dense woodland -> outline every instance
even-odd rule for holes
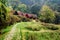
[[[54,14],[55,17],[54,19],[54,22],[52,22],[57,24],[60,23],[60,16],[59,15],[60,15],[60,3],[59,2],[60,2],[60,0],[18,0],[17,2],[16,0],[11,0],[11,2],[9,1],[9,5],[15,10],[19,10],[26,13],[32,13],[32,14],[36,14],[39,18],[41,13],[41,9],[42,11],[45,11],[44,13],[46,13],[47,15],[45,15],[46,17],[49,13],[51,15]],[[50,20],[53,19],[53,18],[50,19],[50,18],[48,20]],[[45,22],[45,20],[42,19]],[[18,4],[17,6],[16,4]],[[44,7],[46,7],[46,9]],[[44,10],[42,8],[44,8]],[[47,13],[46,12],[47,12]],[[50,12],[50,13],[49,12]],[[54,13],[53,13],[54,12]],[[43,14],[43,13],[42,13]],[[43,16],[44,16],[44,15]],[[47,20],[47,19],[46,19]]]

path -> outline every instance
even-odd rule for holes
[[[13,26],[10,32],[5,36],[4,40],[20,40],[21,38],[21,30],[22,32],[22,33],[27,32],[36,32],[40,33],[47,32],[55,32],[51,30],[46,30],[34,31],[27,30],[22,27],[27,26],[29,25],[26,23],[17,23],[17,24]],[[22,29],[23,29],[23,30],[22,31]]]
[[[17,24],[13,26],[10,32],[6,35],[4,40],[11,40],[17,31],[16,32],[17,28],[17,25],[20,23],[17,23]]]

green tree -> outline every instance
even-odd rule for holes
[[[54,11],[51,10],[48,6],[44,5],[41,10],[40,13],[40,20],[42,20],[42,21],[51,23],[54,22],[55,18],[55,14]]]
[[[34,14],[38,15],[38,13],[40,10],[40,6],[36,4],[31,7],[31,12]]]
[[[0,2],[4,4],[6,7],[7,3],[7,0],[0,0]]]
[[[47,5],[55,11],[56,11],[60,12],[60,0],[51,0],[53,1],[50,0],[46,2],[46,6]]]
[[[9,13],[8,15],[9,10],[8,9],[4,4],[0,2],[0,23],[1,25],[5,25],[5,24],[9,18]]]
[[[19,4],[19,0],[8,0],[8,4],[10,7],[11,5],[13,9],[16,10]]]
[[[60,13],[56,11],[55,14],[56,12],[56,17],[55,22],[56,24],[60,24]]]
[[[26,9],[28,9],[26,5],[24,4],[19,4],[18,8],[16,9],[21,11],[24,12],[28,12],[28,10]]]

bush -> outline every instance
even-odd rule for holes
[[[10,17],[11,21],[10,24],[13,24],[17,22],[20,22],[20,18],[16,15],[11,15]]]
[[[36,40],[36,38],[35,33],[31,33],[27,32],[25,33],[25,37],[26,39],[24,40]]]
[[[41,24],[49,30],[59,30],[59,27],[55,25],[51,24]]]
[[[7,8],[4,4],[0,2],[0,28],[5,28],[3,27],[8,25],[7,21],[8,23],[9,17],[9,13],[8,15],[9,9],[7,9]]]
[[[44,22],[49,23],[53,23],[55,20],[55,15],[54,11],[51,10],[48,6],[44,5],[41,10],[40,12],[40,16],[39,19]]]
[[[26,26],[26,29],[34,31],[40,31],[42,29],[46,29],[41,25],[37,25],[33,24],[35,25],[30,25]]]
[[[54,23],[56,24],[60,24],[60,13],[58,12],[56,12],[56,16],[55,14],[56,18]]]
[[[32,20],[23,16],[18,16],[21,20],[21,21],[25,22],[30,21]]]
[[[60,32],[25,32],[24,36],[22,36],[26,39],[24,40],[59,40],[60,38]]]

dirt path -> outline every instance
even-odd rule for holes
[[[17,29],[17,26],[19,23],[15,25],[14,25],[9,33],[5,36],[4,40],[11,40],[15,34]]]

